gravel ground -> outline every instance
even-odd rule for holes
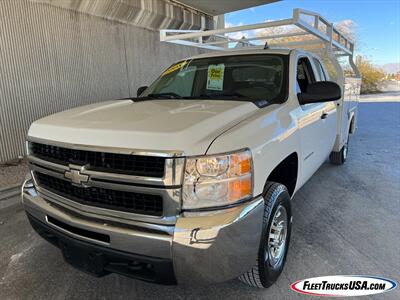
[[[383,93],[361,95],[360,98],[360,102],[399,102],[400,100],[400,81],[385,81],[381,83],[380,88],[382,92]]]
[[[0,165],[0,189],[9,187],[18,184],[22,184],[28,171],[27,163],[25,161],[21,161],[19,162],[14,164]]]

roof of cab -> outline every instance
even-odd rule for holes
[[[238,49],[232,48],[234,49],[228,49],[225,51],[215,51],[202,54],[191,57],[188,59],[195,59],[204,58],[215,57],[228,56],[238,55],[259,54],[274,54],[289,55],[292,50],[292,49],[283,48],[257,49],[251,48],[253,49]]]

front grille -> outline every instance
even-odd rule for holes
[[[55,163],[65,165],[73,164],[87,166],[86,169],[96,171],[131,175],[148,177],[161,178],[164,176],[165,163],[166,158],[162,157],[133,155],[113,153],[71,149],[62,147],[31,142],[29,145],[30,153],[41,159]]]
[[[163,200],[160,195],[156,195],[107,189],[96,187],[81,187],[73,185],[71,182],[53,177],[43,173],[35,172],[34,174],[39,186],[45,189],[76,202],[86,205],[100,207],[115,210],[155,216],[161,216],[163,212]]]

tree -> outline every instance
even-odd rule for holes
[[[361,94],[374,93],[380,92],[379,83],[384,79],[385,75],[384,71],[376,67],[368,60],[361,56],[357,56],[356,64],[360,71],[362,77]]]

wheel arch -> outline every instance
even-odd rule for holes
[[[348,132],[351,134],[355,133],[356,128],[355,119],[355,115],[354,113],[351,117],[349,124],[349,128]]]
[[[293,152],[276,165],[274,169],[270,173],[267,178],[267,182],[276,182],[282,184],[287,188],[291,197],[294,193],[298,180],[299,163],[298,156],[297,152]]]

